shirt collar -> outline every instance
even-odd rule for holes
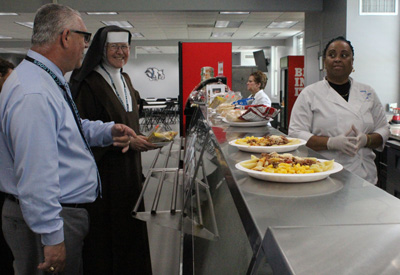
[[[42,55],[32,50],[29,50],[27,54],[27,55],[36,60],[39,61],[49,68],[63,83],[65,86],[66,82],[66,81],[64,77],[60,68],[58,67],[51,61]]]
[[[264,92],[263,89],[259,90],[254,96],[254,98],[258,98],[262,97],[262,93]]]

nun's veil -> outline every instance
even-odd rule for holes
[[[81,68],[74,70],[71,75],[70,80],[71,92],[74,99],[77,97],[82,81],[93,71],[95,67],[101,63],[103,56],[104,52],[104,48],[107,38],[108,32],[129,32],[129,37],[128,42],[131,43],[131,34],[128,30],[121,28],[117,26],[108,26],[101,28],[97,31],[87,52],[82,64]]]

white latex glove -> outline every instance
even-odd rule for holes
[[[349,134],[353,131],[352,127],[344,136],[343,134],[335,137],[330,137],[327,142],[327,146],[328,150],[337,150],[342,152],[350,156],[354,156],[356,153],[358,149],[356,144],[357,138],[355,137],[349,137]]]
[[[352,124],[352,129],[354,132],[356,136],[356,141],[357,151],[361,148],[366,146],[368,138],[367,139],[367,135],[360,131],[353,125]]]

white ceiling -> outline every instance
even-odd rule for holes
[[[116,15],[88,15],[82,12],[82,16],[89,32],[95,33],[99,28],[105,26],[101,21],[109,20],[116,21],[128,21],[135,27],[128,29],[132,32],[140,32],[145,38],[133,38],[132,45],[136,47],[136,54],[144,54],[149,53],[141,47],[157,47],[161,53],[167,54],[171,53],[178,54],[178,41],[187,42],[232,42],[234,52],[248,50],[268,48],[272,45],[284,45],[284,40],[304,31],[304,12],[254,12],[244,15],[223,15],[216,12],[190,12],[186,11],[172,12],[120,12]],[[0,35],[13,37],[13,39],[0,40],[0,52],[10,52],[25,53],[29,47],[32,29],[17,24],[14,22],[33,22],[35,13],[20,13],[16,16],[0,16]],[[239,28],[214,28],[216,20],[233,21],[243,21]],[[279,29],[267,28],[272,22],[280,22],[282,21],[299,21],[296,25],[288,29]],[[233,36],[228,39],[218,39],[210,37],[213,32],[233,32]],[[255,38],[255,35],[260,32],[268,32],[272,37]]]

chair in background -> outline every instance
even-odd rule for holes
[[[148,97],[144,100],[149,102],[156,101],[156,98],[154,97]]]
[[[178,110],[177,105],[174,101],[167,101],[166,104],[165,112],[166,116],[166,122],[169,124],[175,124],[177,121],[178,116],[177,113]]]

